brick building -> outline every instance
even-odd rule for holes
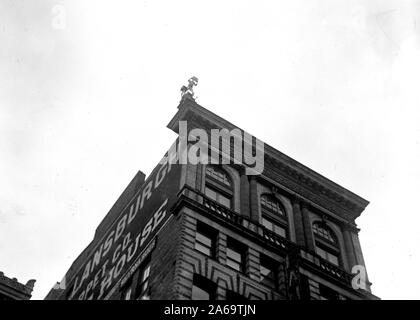
[[[35,282],[35,280],[30,280],[25,284],[21,283],[15,278],[10,278],[5,276],[3,272],[0,272],[0,301],[11,300],[29,300],[31,297]]]
[[[244,164],[172,164],[168,159],[161,161],[146,180],[144,174],[139,172],[130,183],[98,227],[93,240],[74,262],[62,281],[51,290],[45,299],[203,299],[234,300],[259,299],[268,300],[321,299],[377,299],[370,291],[370,283],[365,274],[364,262],[355,221],[366,207],[368,202],[266,144],[264,150],[264,171],[259,175],[246,175]],[[214,128],[233,130],[237,127],[197,104],[192,98],[187,96],[181,101],[177,112],[167,127],[179,134],[179,121],[187,121],[189,129],[200,128],[209,131]]]

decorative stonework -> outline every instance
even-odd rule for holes
[[[354,221],[361,213],[367,205],[367,201],[321,176],[271,147],[265,144],[265,162],[264,171],[262,176],[270,178],[290,190],[298,194],[304,200],[308,200],[336,214],[349,221]],[[211,129],[216,129],[226,128],[230,130],[236,127],[205,109],[194,102],[190,101],[179,106],[180,110],[168,126],[175,131],[177,131],[176,122],[183,120],[188,121],[188,129],[201,128],[205,130],[209,133]]]
[[[233,291],[250,300],[282,300],[286,299],[285,277],[283,268],[279,275],[279,280],[280,290],[276,291],[261,285],[258,280],[229,268],[214,259],[209,258],[203,254],[194,250],[194,236],[190,239],[184,238],[179,252],[177,261],[176,278],[177,282],[176,287],[176,299],[191,299],[191,292],[194,274],[200,275],[218,285],[218,299],[226,299],[226,290]],[[183,224],[182,233],[195,234],[195,223],[191,222],[196,219],[184,212],[183,214]],[[191,223],[185,221],[190,219]]]
[[[5,276],[3,272],[0,272],[0,296],[5,295],[12,299],[21,300],[25,300],[30,298],[33,288],[34,288],[35,280],[30,280],[25,284],[20,283],[16,278],[9,278]],[[13,291],[13,294],[9,293]]]

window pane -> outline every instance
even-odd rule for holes
[[[217,195],[215,191],[207,187],[206,186],[205,191],[206,196],[214,200],[217,200]]]
[[[320,294],[320,300],[338,300],[339,298],[338,293],[336,292],[332,289],[320,284],[319,288]]]
[[[149,277],[150,271],[150,265],[147,265],[143,271],[142,273],[141,282],[143,282]]]
[[[337,255],[333,253],[327,251],[317,246],[316,249],[316,253],[323,258],[333,264],[338,266],[339,264],[339,260]]]
[[[141,286],[141,291],[139,292],[143,293],[147,290],[148,286],[148,281],[145,281]]]
[[[229,208],[231,207],[231,203],[230,199],[220,194],[217,196],[219,196],[217,201],[221,204]]]
[[[211,251],[209,247],[204,246],[201,244],[197,242],[195,244],[195,249],[196,249],[201,252],[205,254],[206,255],[211,256]]]
[[[237,262],[228,258],[226,262],[227,265],[232,268],[238,271],[241,271],[241,265]]]
[[[326,259],[326,252],[322,249],[318,247],[316,247],[316,251],[318,255],[325,259]]]
[[[279,235],[283,237],[286,237],[286,230],[284,228],[277,225],[274,225],[274,232]]]
[[[286,238],[286,229],[278,224],[276,224],[270,221],[263,217],[262,222],[263,226],[270,230],[271,231],[285,238]]]
[[[124,296],[124,300],[130,300],[131,296],[132,290],[130,287],[125,293]]]
[[[208,247],[211,247],[212,245],[212,240],[208,237],[198,232],[196,234],[196,241],[197,241],[204,245]]]
[[[272,278],[264,277],[266,278],[262,278],[260,282],[262,282],[260,283],[269,287],[274,288],[275,286],[275,284]]]
[[[327,260],[335,265],[339,266],[337,265],[339,265],[338,258],[338,257],[332,254],[328,253],[327,256]]]
[[[240,263],[242,260],[241,254],[235,251],[230,248],[227,248],[227,257],[235,261]]]
[[[262,223],[267,229],[272,230],[272,224],[271,222],[264,218],[262,219]]]
[[[221,169],[216,168],[212,166],[208,166],[206,169],[206,174],[216,180],[228,186],[231,186],[231,184],[227,174]]]
[[[229,208],[231,207],[231,199],[225,196],[219,192],[208,187],[207,188],[206,186],[205,191],[206,196],[215,201]]]
[[[276,273],[279,264],[270,258],[263,255],[261,255],[260,258],[260,282],[265,285],[270,287],[273,289],[277,289],[277,277]]]
[[[194,285],[193,284],[192,293],[192,300],[210,300],[210,294],[204,290]]]
[[[135,299],[141,299],[146,295],[148,294],[149,283],[148,279],[149,277],[151,268],[149,263],[144,266],[144,268],[140,269],[139,278],[138,277],[137,287],[135,293]]]
[[[262,280],[267,277],[270,278],[274,277],[273,276],[273,271],[271,269],[264,267],[266,266],[261,265],[260,267],[261,279]]]
[[[333,232],[326,226],[324,226],[319,223],[315,222],[313,225],[313,230],[316,235],[330,242],[335,243],[336,243],[335,236]]]
[[[261,206],[266,208],[281,215],[284,215],[284,213],[281,205],[279,201],[275,197],[268,195],[262,195],[261,198]]]
[[[215,252],[214,247],[216,242],[217,236],[217,230],[214,229],[203,223],[199,222],[197,224],[197,229],[195,239],[195,249],[196,249],[209,256],[213,256]]]
[[[246,250],[246,246],[236,240],[232,238],[228,238],[227,241],[227,248],[226,252],[227,260],[227,265],[239,271],[242,271],[244,266],[243,264]]]

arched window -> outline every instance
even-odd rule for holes
[[[217,182],[221,183],[226,186],[229,187],[231,186],[231,182],[229,177],[226,172],[222,169],[218,168],[214,166],[207,166],[206,171],[206,175],[212,179],[216,180]]]
[[[312,227],[315,238],[316,252],[317,254],[331,263],[338,266],[339,264],[340,251],[336,235],[325,223],[319,222],[314,222]]]
[[[226,207],[231,208],[232,206],[233,193],[232,182],[228,174],[221,168],[217,166],[206,166],[206,175],[205,192],[206,196],[213,200],[214,200]]]
[[[313,225],[313,230],[315,235],[318,237],[322,238],[322,239],[331,243],[335,245],[337,242],[335,235],[329,227],[318,222],[315,222]]]
[[[260,199],[262,218],[262,223],[264,227],[277,234],[285,238],[289,237],[288,236],[287,227],[287,220],[284,208],[279,200],[275,196],[268,194],[263,194]]]
[[[270,212],[284,217],[285,213],[282,205],[278,199],[271,195],[265,194],[264,193],[261,197],[261,205],[262,209]]]

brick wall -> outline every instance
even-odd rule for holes
[[[158,236],[156,248],[153,250],[151,258],[150,284],[151,288],[151,300],[174,299],[175,297],[175,270],[176,256],[179,249],[180,227],[178,216],[173,216],[172,218],[161,231]]]

